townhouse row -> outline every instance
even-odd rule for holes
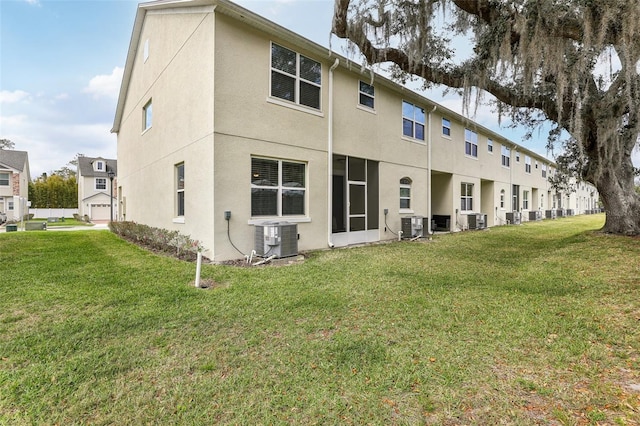
[[[237,258],[261,247],[260,237],[267,223],[295,224],[295,243],[299,251],[395,239],[407,218],[421,218],[426,232],[437,230],[456,231],[476,226],[479,218],[488,226],[507,224],[520,214],[524,220],[558,210],[578,214],[598,208],[595,187],[581,183],[577,192],[564,194],[553,192],[547,179],[555,172],[555,163],[380,75],[373,75],[346,59],[227,0],[163,0],[139,5],[125,68],[113,128],[118,137],[118,218],[179,231],[201,242],[209,258],[219,261]]]

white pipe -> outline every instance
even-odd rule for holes
[[[273,255],[269,257],[258,262],[254,263],[253,262],[253,266],[256,266],[264,264],[269,262],[276,257],[278,257],[275,255]]]
[[[202,253],[198,251],[197,256],[196,272],[195,283],[195,287],[198,288],[200,287],[200,277],[201,271],[202,257]]]
[[[333,173],[333,73],[339,64],[339,60],[337,57],[334,63],[329,70],[329,85],[328,90],[329,94],[328,115],[328,130],[327,153],[327,220],[328,246],[331,248],[335,247],[332,241],[332,224],[333,220],[332,209],[332,189],[333,183],[332,179]]]
[[[437,110],[437,105],[434,105],[433,110],[429,112],[428,120],[429,130],[429,135],[427,143],[428,145],[428,151],[427,170],[428,174],[427,191],[427,218],[428,216],[427,225],[427,233],[430,237],[432,233],[431,225],[432,215],[432,169],[432,131],[433,133],[432,124],[432,114]]]

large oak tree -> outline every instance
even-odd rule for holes
[[[638,143],[640,120],[640,3],[635,0],[336,0],[332,32],[357,47],[369,64],[393,63],[396,77],[411,75],[422,77],[425,81],[462,90],[467,107],[479,99],[468,94],[487,92],[495,97],[500,114],[511,118],[514,123],[535,126],[547,119],[555,123],[550,141],[567,131],[573,142],[568,145],[581,160],[580,177],[598,187],[606,213],[605,232],[640,236],[640,197],[634,189],[634,169],[631,158],[632,151]],[[472,45],[473,51],[462,59],[453,51],[451,40],[461,36]],[[599,72],[602,64],[609,65],[608,73]]]

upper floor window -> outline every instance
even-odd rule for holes
[[[469,183],[461,183],[461,211],[473,211],[473,184]]]
[[[180,217],[185,215],[185,167],[183,162],[175,166],[176,192],[176,216]]]
[[[493,141],[490,139],[488,139],[487,142],[487,150],[489,153],[493,153]]]
[[[143,131],[147,130],[148,129],[152,126],[152,101],[151,99],[144,105],[143,110]]]
[[[518,152],[516,152],[515,157],[517,163],[521,162],[520,161],[520,153]]]
[[[501,152],[501,156],[502,166],[506,167],[510,167],[510,148],[506,147],[507,146],[502,145]]]
[[[451,125],[450,120],[446,119],[447,118],[442,118],[442,134],[445,136],[450,136],[451,134]]]
[[[95,170],[98,171],[104,171],[104,162],[102,161],[96,161],[95,166]]]
[[[409,137],[425,141],[425,113],[424,109],[403,100],[402,106],[403,124],[403,135]]]
[[[261,158],[251,158],[251,216],[272,216],[305,215],[306,176],[306,165],[303,163]]]
[[[478,138],[477,133],[469,129],[465,129],[465,154],[469,156],[476,157],[478,156]]]
[[[10,174],[11,173],[0,173],[0,186],[9,186]]]
[[[321,88],[321,64],[318,62],[272,42],[271,53],[271,96],[316,109],[320,109]]]
[[[375,91],[373,86],[366,83],[362,81],[359,81],[359,104],[369,108],[374,109]]]
[[[143,50],[143,61],[146,62],[149,56],[149,39],[146,39],[144,43]]]
[[[107,188],[107,179],[105,178],[95,178],[95,190],[106,190]]]
[[[527,173],[531,173],[531,157],[525,155],[525,172]]]
[[[409,177],[405,177],[400,180],[400,209],[411,209],[411,187],[412,181]]]
[[[547,174],[547,166],[548,165],[544,164],[543,163],[541,173],[543,178],[546,178]]]

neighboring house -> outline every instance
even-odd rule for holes
[[[80,216],[87,216],[92,220],[109,220],[110,212],[113,211],[113,218],[110,220],[115,220],[117,210],[115,189],[117,186],[117,161],[114,159],[106,159],[99,157],[95,158],[79,156],[77,168],[78,200],[78,212]]]
[[[30,174],[28,157],[28,153],[24,151],[8,150],[0,149],[0,212],[7,214],[7,221],[20,221],[23,215],[28,213],[29,204],[28,197],[28,186],[31,179]]]
[[[118,218],[177,231],[200,241],[206,249],[205,255],[216,261],[238,258],[256,248],[256,231],[272,220],[297,224],[298,249],[305,250],[394,239],[405,218],[422,216],[428,232],[436,219],[438,229],[453,231],[476,226],[480,212],[489,227],[510,222],[515,210],[527,220],[530,212],[550,210],[554,200],[564,198],[551,190],[546,176],[556,168],[551,161],[382,76],[361,71],[360,66],[227,0],[160,0],[138,6],[112,131],[118,134],[119,183],[118,192]]]

